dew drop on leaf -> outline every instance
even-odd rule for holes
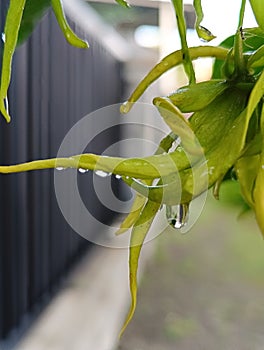
[[[66,169],[63,167],[56,167],[56,170],[60,171]]]
[[[188,217],[188,205],[184,204],[178,204],[180,205],[170,206],[166,206],[166,215],[169,225],[175,229],[179,229],[186,225]]]
[[[111,175],[112,174],[104,171],[98,170],[96,170],[95,173],[96,175],[103,178],[107,177]]]
[[[89,171],[88,169],[78,168],[79,173],[83,174]]]
[[[129,102],[130,101],[125,101],[120,107],[120,111],[122,114],[126,114],[131,110],[133,103]]]

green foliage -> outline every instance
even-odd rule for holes
[[[116,0],[117,3],[122,6],[126,8],[129,8],[130,6],[128,2],[124,0]]]
[[[88,48],[88,43],[80,38],[74,33],[72,31],[67,22],[64,12],[61,0],[53,0],[49,1],[45,0],[36,1],[30,0],[10,0],[10,3],[6,19],[4,33],[5,41],[3,55],[1,75],[0,96],[0,111],[5,118],[7,122],[10,122],[11,118],[9,114],[7,93],[11,78],[12,61],[16,46],[22,43],[32,31],[38,20],[43,14],[46,8],[51,4],[58,22],[64,34],[67,41],[72,45],[81,48]]]
[[[65,16],[63,7],[62,0],[51,0],[52,8],[57,20],[60,27],[66,39],[69,43],[70,44],[78,48],[82,48],[84,49],[89,47],[88,43],[85,41],[79,38],[71,29],[67,22],[67,20]]]
[[[10,3],[6,19],[5,27],[4,32],[4,40],[5,42],[2,63],[1,83],[0,88],[0,110],[7,122],[10,122],[10,117],[8,107],[7,93],[11,78],[11,68],[13,55],[16,47],[20,25],[26,0],[10,0]]]
[[[250,0],[251,5],[256,19],[260,28],[263,30],[264,30],[264,12],[263,1],[261,0]]]
[[[29,36],[33,31],[37,23],[45,13],[47,9],[51,6],[51,0],[27,0],[25,4],[25,6],[19,31],[19,34],[17,44],[18,45],[22,44]]]
[[[264,31],[258,27],[256,28],[247,28],[242,30],[243,39],[243,52],[248,63],[248,67],[256,74],[262,71],[262,65],[259,59],[260,50],[264,44]],[[216,79],[224,78],[226,75],[230,75],[226,72],[233,72],[234,68],[234,62],[232,58],[233,52],[235,34],[225,39],[219,46],[229,50],[229,60],[225,61],[217,58],[215,61],[214,66],[212,77]]]
[[[208,42],[215,38],[215,37],[209,30],[202,26],[201,27],[201,23],[202,21],[204,16],[202,8],[201,0],[194,0],[193,3],[196,13],[196,21],[195,25],[198,36],[203,40]]]
[[[187,211],[192,200],[200,195],[209,188],[213,188],[214,196],[218,199],[221,183],[230,179],[230,173],[235,174],[243,198],[247,205],[254,210],[259,228],[264,235],[264,116],[263,104],[264,86],[264,11],[262,0],[250,0],[259,27],[243,29],[243,21],[246,0],[241,0],[237,31],[217,47],[209,46],[188,47],[186,37],[186,25],[183,14],[183,0],[172,0],[181,41],[182,49],[172,53],[159,62],[142,80],[121,109],[121,113],[127,113],[148,87],[168,70],[179,65],[184,67],[189,83],[167,96],[156,97],[153,101],[161,116],[171,129],[171,133],[163,139],[155,155],[144,158],[129,158],[107,157],[90,154],[75,155],[69,158],[50,159],[9,166],[0,166],[0,173],[7,173],[59,167],[70,167],[111,172],[122,176],[123,181],[136,190],[138,194],[131,211],[116,234],[120,234],[131,228],[130,254],[129,263],[130,275],[131,307],[123,328],[122,333],[132,318],[136,306],[138,261],[143,243],[161,204],[165,204],[170,225],[177,227],[184,225]],[[0,93],[0,110],[8,122],[10,117],[5,103],[10,80],[12,57],[17,44],[21,42],[30,32],[47,7],[51,4],[59,24],[66,38],[71,44],[84,49],[89,45],[73,33],[66,20],[61,0],[34,2],[30,0],[11,0],[6,20],[5,36]],[[199,57],[211,57],[216,59],[212,79],[202,83],[196,83],[195,73],[192,61]],[[194,6],[197,14],[196,29],[201,39],[209,41],[214,37],[210,31],[201,26],[203,18],[202,2],[198,0],[194,0]],[[193,112],[189,120],[185,120],[184,112]],[[180,143],[173,151],[171,148],[176,138]],[[125,0],[117,0],[122,6],[129,7]]]

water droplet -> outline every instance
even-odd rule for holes
[[[7,97],[5,97],[4,100],[5,108],[8,115],[9,113],[9,102]]]
[[[120,178],[121,180],[122,176],[117,174],[116,173],[115,178],[119,180]]]
[[[56,170],[60,171],[66,169],[63,167],[56,167]]]
[[[5,44],[6,37],[5,39],[5,33],[2,33],[2,40]]]
[[[131,110],[133,103],[132,103],[128,101],[124,102],[120,107],[120,111],[122,114],[126,114]]]
[[[82,174],[83,174],[89,171],[88,169],[78,168],[78,171]]]
[[[103,178],[107,177],[111,175],[112,174],[104,171],[98,170],[96,170],[95,173],[96,175]]]
[[[264,163],[262,166],[262,169],[264,169]]]
[[[183,227],[187,223],[188,211],[188,204],[178,204],[180,205],[170,206],[166,206],[166,214],[167,220],[170,225],[171,226],[176,229],[179,229]]]

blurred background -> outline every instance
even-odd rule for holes
[[[129,306],[127,250],[99,247],[82,238],[67,224],[59,210],[54,192],[52,170],[25,174],[1,175],[0,188],[2,199],[0,216],[0,349],[35,350],[103,350],[238,349],[242,350],[263,349],[264,305],[263,301],[264,245],[253,216],[243,205],[235,182],[226,184],[220,192],[221,202],[216,202],[209,193],[205,207],[198,221],[185,236],[170,228],[144,246],[141,261],[139,298],[136,314],[120,342],[117,336]],[[102,107],[124,101],[143,76],[161,57],[181,47],[170,2],[165,1],[133,0],[130,9],[123,8],[107,0],[92,2],[63,0],[65,11],[74,30],[89,41],[90,49],[86,51],[71,48],[65,41],[51,12],[47,13],[27,42],[18,48],[14,61],[12,82],[9,93],[12,122],[9,126],[0,120],[0,159],[2,165],[55,156],[65,135],[72,126],[85,115]],[[235,32],[240,1],[221,1],[203,0],[205,16],[203,24],[217,36],[213,43],[218,44],[227,36]],[[99,221],[109,225],[120,219],[120,215],[102,206],[94,190],[90,173],[78,176],[78,185],[87,207]],[[140,101],[151,103],[153,96],[166,94],[187,82],[181,67],[168,73],[148,90]],[[100,153],[123,137],[121,129],[117,128],[95,140],[89,146],[89,152]],[[195,17],[191,1],[185,1],[185,13],[188,29],[189,45],[202,45],[194,31]],[[209,59],[195,61],[198,81],[210,78],[213,62]],[[112,179],[112,190],[121,201],[127,201],[131,194],[116,179]],[[3,0],[0,6],[0,25],[3,33],[5,15],[9,1]],[[249,10],[245,19],[245,27],[254,26],[254,18]],[[92,222],[88,229],[96,235],[104,234]],[[101,181],[102,188],[109,192],[108,184]]]

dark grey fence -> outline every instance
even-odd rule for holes
[[[13,120],[8,126],[1,117],[0,122],[0,164],[9,164],[47,157],[54,157],[63,138],[72,125],[87,113],[100,107],[120,101],[122,89],[121,70],[122,64],[117,60],[89,35],[88,37],[91,48],[87,51],[70,47],[62,35],[53,16],[49,13],[38,27],[28,42],[19,48],[15,56],[13,68],[12,83],[9,91],[10,107]],[[74,233],[65,221],[57,205],[53,187],[53,171],[47,170],[24,174],[0,175],[0,340],[0,348],[8,346],[6,340],[17,334],[49,299],[71,266],[89,246],[89,243]],[[8,1],[0,1],[1,31],[3,31],[3,21]],[[109,134],[104,141],[107,145],[117,134]],[[103,208],[98,207],[99,215],[106,215]],[[93,152],[98,149],[99,145],[94,144]],[[100,139],[100,147],[104,146]],[[80,34],[87,37],[85,33]]]

